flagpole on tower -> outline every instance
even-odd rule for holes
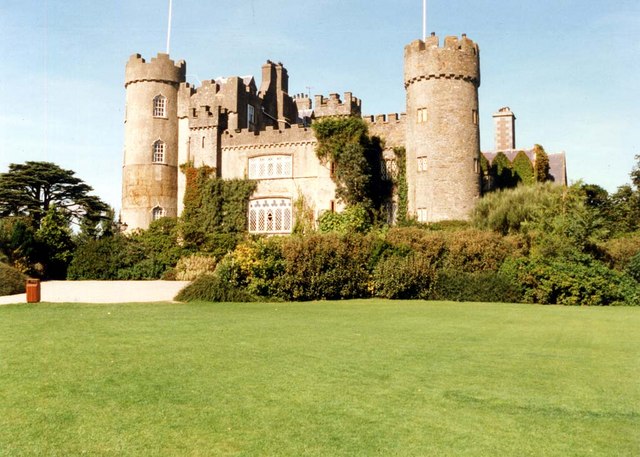
[[[426,41],[427,31],[426,15],[427,7],[427,0],[423,0],[423,18],[422,16],[423,22],[423,41]]]
[[[172,0],[169,0],[169,6],[168,23],[167,38],[166,53],[169,54],[170,52],[170,45],[171,33],[172,13]]]

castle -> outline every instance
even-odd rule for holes
[[[344,206],[336,199],[331,163],[322,163],[315,154],[317,140],[309,124],[326,116],[361,116],[361,101],[347,91],[342,100],[336,93],[311,99],[303,94],[291,96],[288,92],[288,73],[282,64],[268,61],[262,66],[262,76],[259,88],[253,76],[221,78],[205,81],[197,89],[186,82],[186,63],[172,61],[167,54],[159,54],[148,63],[138,54],[131,56],[126,66],[125,141],[121,219],[129,229],[146,228],[155,218],[180,216],[187,178],[179,170],[181,163],[213,167],[220,178],[249,178],[257,181],[257,188],[249,203],[247,218],[250,233],[291,233],[294,222],[293,202],[303,197],[317,218],[325,211],[340,211]],[[406,148],[406,173],[408,188],[408,216],[426,222],[468,218],[481,192],[478,90],[480,83],[479,46],[467,37],[446,37],[442,46],[438,37],[433,34],[425,40],[417,40],[404,47],[404,84],[406,91],[406,113],[364,117],[370,134],[383,139],[382,176],[390,179],[397,168],[394,147]],[[396,197],[388,203],[389,220],[394,221],[397,202]],[[506,132],[511,128],[512,147],[515,148],[514,115],[511,124],[499,127]]]

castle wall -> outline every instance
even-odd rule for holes
[[[367,124],[370,136],[376,136],[384,140],[384,149],[392,149],[398,147],[404,147],[406,143],[406,114],[393,114],[370,116],[365,116],[363,119]]]
[[[177,97],[179,84],[185,79],[186,66],[184,62],[175,63],[165,54],[159,54],[148,63],[138,55],[133,55],[127,63],[125,75],[126,101],[125,130],[125,150],[123,168],[123,181],[121,218],[127,225],[129,230],[140,228],[147,228],[151,221],[154,208],[160,208],[166,216],[177,216],[178,119]],[[163,115],[154,115],[154,99],[158,95],[166,98]],[[165,144],[161,161],[154,157],[154,144],[157,140]]]
[[[405,47],[405,86],[407,94],[407,127],[406,140],[409,213],[424,222],[433,222],[442,220],[467,219],[480,195],[480,177],[479,156],[480,150],[478,116],[478,87],[480,83],[479,58],[479,47],[464,36],[460,39],[453,37],[446,37],[444,46],[440,48],[438,37],[432,36],[425,41],[417,40]]]
[[[294,201],[303,196],[307,204],[313,209],[316,219],[322,212],[333,209],[339,210],[343,208],[335,202],[335,185],[330,175],[329,164],[321,164],[315,153],[316,141],[312,129],[294,126],[286,129],[278,129],[270,128],[257,134],[248,131],[236,132],[224,132],[221,139],[221,177],[228,179],[249,177],[248,165],[251,158],[279,155],[291,156],[292,164],[292,178],[262,179],[258,181],[258,187],[252,198],[284,197]]]

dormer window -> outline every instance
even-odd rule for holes
[[[158,140],[153,144],[153,148],[152,163],[165,163],[165,157],[166,145],[162,140]]]
[[[155,117],[166,118],[166,111],[167,101],[166,97],[161,95],[157,95],[153,100],[153,116]]]

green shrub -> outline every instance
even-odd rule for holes
[[[611,267],[621,271],[625,269],[633,257],[640,253],[640,235],[636,234],[632,234],[632,235],[611,239],[599,245],[599,257]]]
[[[470,272],[450,270],[439,270],[429,297],[434,300],[467,301],[478,302],[492,302],[515,303],[522,301],[522,292],[511,276],[495,271],[484,271]]]
[[[215,257],[198,254],[193,254],[189,256],[181,258],[178,262],[175,268],[175,279],[181,281],[193,281],[198,277],[208,273],[213,273],[216,266],[216,261]]]
[[[79,246],[69,267],[67,277],[72,280],[110,280],[119,279],[120,270],[128,268],[143,260],[144,254],[140,247],[132,240],[121,235],[93,240],[89,240]]]
[[[180,291],[174,299],[182,302],[199,301],[222,302],[247,302],[256,301],[256,298],[241,288],[235,287],[231,285],[221,277],[216,275],[207,274],[200,277]]]
[[[289,237],[282,242],[282,273],[274,281],[273,287],[279,291],[278,297],[289,300],[346,299],[370,296],[369,285],[370,273],[368,260],[371,250],[371,238],[360,235],[341,236],[336,234],[317,234],[305,237]]]
[[[371,228],[371,218],[366,209],[361,205],[356,204],[348,207],[340,213],[328,211],[322,214],[318,220],[319,228],[319,232],[324,233],[335,232],[343,234],[352,233],[367,233]]]
[[[640,283],[640,252],[633,257],[631,259],[628,263],[626,270],[627,274]]]
[[[640,291],[638,285],[630,276],[610,269],[602,263],[585,257],[583,262],[571,261],[560,259],[517,259],[505,262],[501,272],[512,278],[520,284],[524,302],[531,303],[567,305],[577,306],[640,305]]]
[[[25,292],[26,276],[24,275],[14,268],[4,263],[0,263],[0,296],[10,295],[23,293]]]
[[[428,260],[414,254],[404,257],[395,255],[387,257],[378,262],[373,274],[373,288],[376,296],[385,298],[396,299],[427,298],[435,275],[435,269]]]

